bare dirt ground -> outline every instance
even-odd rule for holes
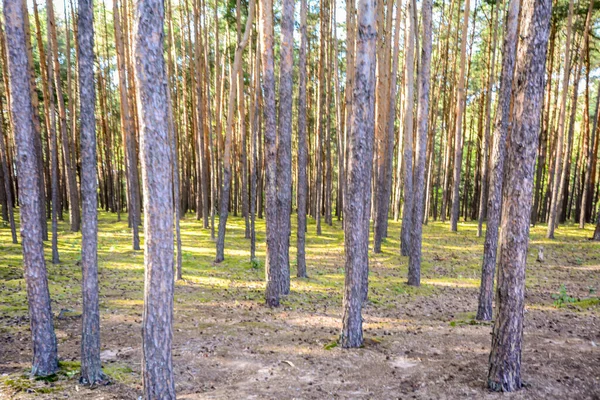
[[[600,289],[600,244],[587,241],[590,231],[563,227],[556,243],[544,240],[542,227],[533,229],[527,281],[523,366],[522,372],[528,387],[514,394],[490,393],[485,387],[492,324],[475,323],[482,240],[475,237],[475,225],[461,224],[459,234],[448,233],[446,224],[431,224],[425,228],[423,287],[416,289],[405,286],[407,260],[398,256],[399,224],[392,223],[383,254],[371,256],[370,302],[364,311],[365,347],[347,351],[334,345],[340,329],[343,252],[340,225],[325,230],[323,237],[309,237],[309,280],[292,279],[292,293],[278,310],[263,306],[262,266],[254,269],[247,259],[241,220],[234,219],[228,264],[214,265],[210,262],[214,248],[193,220],[184,227],[184,281],[176,284],[173,356],[178,399],[195,399],[600,399],[600,307],[594,290]],[[78,385],[80,312],[76,258],[78,238],[73,235],[73,263],[65,254],[63,267],[49,266],[62,370],[54,382],[29,379],[26,374],[31,356],[27,311],[17,307],[25,288],[14,267],[18,249],[0,260],[0,294],[0,399],[137,399],[141,393],[141,255],[119,249],[120,240],[127,244],[127,234],[111,232],[101,240],[102,320],[102,357],[113,384],[90,389]],[[566,289],[565,306],[555,307],[553,296],[563,284]],[[545,262],[536,262],[537,247],[544,245]],[[0,236],[3,246],[9,240]]]

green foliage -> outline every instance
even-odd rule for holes
[[[559,308],[566,304],[575,303],[576,299],[568,295],[566,287],[563,283],[560,288],[558,293],[551,295],[554,300],[554,307]]]

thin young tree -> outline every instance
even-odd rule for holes
[[[85,384],[92,385],[102,381],[104,377],[101,366],[100,353],[100,326],[97,248],[98,244],[97,235],[97,193],[95,111],[94,56],[93,0],[78,0],[77,37],[79,59],[78,60],[78,70],[80,94],[80,121],[81,125],[80,150],[81,155],[82,245],[81,253],[82,265],[82,289],[83,301],[82,324],[81,357],[81,376],[80,381]]]
[[[45,376],[54,374],[58,369],[57,345],[53,321],[42,237],[42,220],[40,204],[43,200],[43,195],[40,191],[38,161],[35,157],[33,115],[29,77],[29,70],[25,37],[24,8],[20,0],[4,0],[3,5],[9,76],[12,119],[17,150],[16,158],[19,196],[24,273],[26,283],[33,351],[32,375]]]
[[[231,158],[233,127],[235,123],[234,113],[236,109],[235,105],[238,92],[237,87],[238,79],[231,79],[230,91],[229,95],[224,152],[223,159],[223,178],[221,191],[219,217],[219,223],[216,247],[216,255],[215,262],[222,262],[224,259],[224,254],[226,225],[228,216],[231,186],[232,165]],[[248,17],[246,23],[244,34],[236,49],[234,61],[231,71],[231,77],[237,77],[242,65],[242,56],[249,39],[250,34],[254,17],[255,0],[250,0]]]
[[[160,0],[141,0],[136,3],[134,30],[135,79],[138,105],[138,118],[140,126],[140,144],[142,164],[143,192],[145,212],[144,224],[145,242],[145,275],[144,308],[142,327],[143,340],[142,347],[143,352],[142,367],[144,397],[148,399],[175,399],[175,390],[172,360],[174,269],[172,170],[172,164],[169,138],[167,82],[164,55],[164,2]]]
[[[499,252],[497,302],[498,313],[495,320],[492,338],[492,347],[489,362],[488,387],[495,391],[514,391],[522,388],[521,367],[524,309],[525,275],[529,237],[529,231],[534,169],[538,143],[541,109],[543,101],[546,56],[552,5],[551,0],[524,0],[523,4],[519,36],[521,40],[518,49],[514,80],[513,108],[511,118],[512,127],[507,145],[507,156],[505,172],[505,185],[503,193],[502,224]]]
[[[377,33],[375,26],[375,0],[358,0],[355,64],[349,67],[354,69],[354,83],[353,90],[351,127],[348,139],[349,153],[347,168],[347,176],[344,209],[345,280],[343,302],[343,324],[340,341],[343,348],[359,348],[363,343],[362,318],[362,307],[365,300],[365,279],[368,272],[369,227],[371,199],[371,184],[375,114],[375,57]]]
[[[423,0],[422,7],[423,40],[419,76],[419,103],[417,119],[418,123],[416,141],[414,176],[413,182],[415,191],[413,201],[411,229],[408,281],[409,285],[420,286],[420,273],[422,250],[422,237],[423,215],[425,196],[425,181],[426,149],[428,137],[429,103],[432,44],[432,0]]]
[[[4,192],[5,190],[7,212],[11,231],[12,243],[14,244],[18,244],[14,215],[13,200],[10,179],[9,180],[10,174],[8,166],[8,153],[6,148],[3,130],[3,121],[0,120],[0,161],[2,170],[4,186]]]
[[[297,277],[307,277],[306,266],[306,254],[305,250],[306,240],[307,214],[306,215],[308,182],[307,175],[307,159],[308,155],[307,142],[307,79],[306,75],[307,53],[307,0],[301,0],[300,17],[300,33],[301,39],[298,62],[299,79],[298,102],[298,145],[297,168],[298,173],[297,180]]]
[[[459,207],[460,197],[459,190],[460,186],[463,149],[463,134],[462,130],[463,124],[463,117],[466,99],[465,76],[466,57],[467,35],[469,22],[470,4],[470,0],[465,0],[462,27],[460,61],[460,65],[456,101],[456,115],[454,132],[455,134],[454,140],[455,146],[452,195],[451,222],[451,231],[456,232],[457,228],[460,211]]]
[[[563,76],[558,125],[558,129],[556,141],[556,153],[554,158],[555,162],[549,213],[548,217],[547,238],[554,239],[554,232],[558,224],[558,205],[560,198],[560,188],[562,180],[563,159],[564,147],[564,136],[566,121],[567,100],[569,91],[568,87],[571,70],[570,66],[571,62],[572,28],[573,24],[574,0],[570,0],[567,20]]]
[[[414,68],[415,48],[416,32],[415,19],[412,15],[416,13],[413,2],[409,0],[407,5],[408,9],[406,20],[407,46],[405,56],[405,72],[406,76],[405,85],[405,101],[403,135],[403,155],[402,159],[403,165],[403,202],[401,235],[401,254],[405,256],[409,256],[413,202],[413,146],[414,124]]]
[[[506,149],[506,138],[508,133],[510,117],[510,110],[517,43],[517,36],[520,0],[509,0],[502,53],[503,55],[500,85],[495,124],[493,142],[487,212],[487,221],[482,268],[482,272],[478,308],[476,319],[488,321],[492,319],[492,304],[498,240],[498,235],[501,213],[501,200],[503,184],[504,164]]]

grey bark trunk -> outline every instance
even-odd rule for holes
[[[414,286],[420,286],[420,272],[422,253],[422,232],[425,189],[425,178],[426,148],[428,139],[429,102],[432,46],[432,0],[424,0],[422,6],[423,42],[421,60],[421,69],[419,73],[419,101],[414,176],[413,180],[415,191],[414,195],[411,227],[410,250],[408,280],[408,284]]]
[[[356,56],[354,68],[353,104],[350,133],[348,139],[349,152],[347,160],[347,185],[344,202],[345,281],[343,303],[343,324],[340,341],[343,348],[359,348],[363,343],[362,320],[362,306],[365,299],[365,282],[368,270],[369,225],[371,198],[371,183],[374,132],[375,72],[375,54],[377,33],[375,27],[375,0],[358,0]]]
[[[10,84],[11,108],[17,151],[16,157],[18,181],[24,272],[26,282],[33,350],[32,375],[47,376],[55,373],[58,369],[57,348],[48,284],[42,237],[42,215],[44,209],[39,207],[43,197],[40,192],[38,162],[35,156],[33,114],[29,81],[27,54],[24,26],[24,10],[20,0],[4,0],[3,6]]]
[[[496,115],[491,167],[487,211],[487,219],[482,268],[482,274],[477,315],[476,319],[488,321],[492,319],[492,304],[498,240],[498,234],[501,215],[500,211],[503,182],[504,163],[506,148],[506,139],[510,124],[510,108],[517,43],[517,34],[520,0],[510,0],[509,5],[502,52],[503,56],[499,94]]]
[[[551,0],[524,0],[520,28],[520,42],[518,49],[515,77],[511,134],[508,140],[502,215],[501,245],[499,250],[497,304],[498,311],[493,330],[488,379],[488,386],[491,390],[508,392],[520,389],[523,384],[521,376],[521,362],[524,310],[525,274],[528,249],[530,216],[531,210],[534,168],[538,142],[541,110],[543,99],[546,55],[552,4]]]
[[[81,128],[80,133],[82,220],[82,247],[81,251],[82,267],[82,289],[83,301],[81,355],[81,376],[80,381],[85,384],[93,385],[103,380],[104,376],[102,372],[100,356],[100,325],[97,248],[97,193],[96,152],[95,94],[94,77],[94,53],[93,0],[78,0],[77,39],[79,50],[78,70],[80,93],[80,118]]]
[[[265,185],[266,243],[266,261],[265,265],[267,282],[265,296],[267,305],[271,307],[279,306],[283,278],[279,263],[281,259],[279,255],[278,236],[279,232],[278,225],[277,183],[276,179],[277,169],[277,151],[275,85],[273,45],[273,5],[272,0],[261,0],[259,10],[259,39],[261,54],[262,89],[263,99],[264,121],[264,143]]]
[[[234,63],[231,70],[231,77],[232,75],[228,104],[228,110],[223,161],[223,181],[220,202],[219,219],[219,223],[216,247],[216,255],[215,262],[222,262],[224,259],[224,255],[226,224],[228,216],[228,211],[231,188],[231,153],[234,119],[234,115],[238,81],[237,77],[242,63],[242,58],[243,52],[248,42],[254,16],[254,7],[255,2],[251,0],[249,6],[249,14],[246,23],[244,35],[236,49]]]
[[[143,390],[145,399],[175,399],[175,390],[172,360],[172,338],[174,278],[172,167],[168,122],[167,87],[164,56],[164,3],[160,0],[141,0],[136,3],[134,32],[135,74],[138,104],[138,117],[141,135],[140,139],[145,217],[144,222],[145,244],[145,278],[144,307],[142,327],[143,339],[143,356],[142,360]]]
[[[406,79],[405,84],[405,105],[403,143],[403,155],[402,159],[403,165],[403,201],[401,236],[401,254],[405,256],[409,256],[410,250],[411,227],[413,206],[413,144],[414,122],[414,67],[416,28],[414,21],[413,15],[416,11],[412,1],[408,1],[408,8],[409,11],[406,16],[407,46],[405,60]]]
[[[301,0],[300,20],[300,30],[301,40],[299,52],[299,67],[298,120],[298,154],[297,201],[297,277],[307,277],[305,249],[305,244],[307,221],[306,209],[307,207],[307,192],[308,188],[307,169],[307,123],[306,119],[307,113],[306,63],[307,41],[307,0]]]
[[[570,0],[569,5],[569,10],[567,20],[567,26],[563,76],[560,109],[559,113],[558,128],[556,143],[556,149],[554,171],[554,178],[552,184],[552,188],[549,213],[548,218],[547,238],[553,239],[555,229],[558,224],[558,206],[560,194],[559,192],[562,180],[564,136],[566,112],[568,92],[568,87],[570,72],[571,56],[572,22],[573,16],[574,0]]]
[[[277,153],[277,196],[279,239],[279,267],[281,271],[282,283],[281,292],[285,295],[289,294],[290,290],[289,246],[291,230],[290,214],[291,210],[292,184],[291,150],[292,124],[293,49],[294,9],[295,0],[283,0],[281,27],[280,70],[279,94],[279,107]]]

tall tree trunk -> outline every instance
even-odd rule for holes
[[[70,226],[72,231],[76,232],[80,230],[81,218],[79,200],[79,195],[76,178],[76,169],[72,147],[67,128],[67,118],[65,100],[62,91],[61,84],[60,65],[58,55],[58,40],[56,30],[56,25],[52,1],[47,0],[48,28],[49,33],[54,74],[54,82],[59,112],[64,164],[65,165],[67,194],[69,199],[69,208]]]
[[[510,0],[507,15],[504,41],[502,50],[503,58],[502,63],[500,87],[496,114],[496,118],[493,138],[492,158],[487,211],[487,220],[482,269],[478,309],[476,317],[479,320],[492,320],[492,303],[498,241],[498,235],[501,213],[500,209],[503,186],[504,163],[506,148],[506,141],[510,120],[510,110],[517,43],[517,33],[519,22],[519,14],[520,0]]]
[[[143,340],[143,351],[142,368],[144,397],[148,399],[175,399],[175,387],[174,383],[171,346],[172,340],[174,279],[172,169],[168,121],[167,86],[164,56],[164,3],[160,0],[141,0],[136,3],[134,33],[135,75],[138,98],[138,113],[141,134],[140,143],[142,162],[143,191],[145,214],[144,224],[145,242],[145,276],[144,309],[142,326]]]
[[[281,270],[282,282],[281,293],[285,295],[289,294],[290,287],[289,246],[291,230],[290,214],[291,210],[292,195],[291,138],[292,134],[293,62],[293,49],[294,9],[295,0],[283,0],[281,27],[279,102],[277,154],[277,188],[278,224],[279,266]],[[331,223],[331,215],[329,211],[329,223]],[[329,201],[329,208],[332,203]]]
[[[51,177],[52,223],[52,263],[57,265],[60,261],[58,247],[58,211],[60,202],[59,189],[59,168],[58,141],[56,127],[56,111],[54,97],[49,95],[48,107],[45,108],[48,115],[48,120],[49,124],[47,129],[49,133],[50,137]],[[52,78],[48,82],[47,92],[52,93],[54,89]],[[48,61],[48,71],[53,71],[52,63]]]
[[[377,33],[375,27],[375,0],[358,0],[356,56],[353,67],[355,80],[353,90],[351,128],[348,140],[349,151],[346,188],[344,203],[344,242],[346,251],[345,260],[345,279],[343,303],[343,324],[340,341],[343,348],[355,348],[363,345],[362,318],[362,308],[366,292],[365,281],[368,276],[369,225],[371,196],[371,178],[373,154],[375,83],[375,57]]]
[[[13,193],[10,181],[10,172],[8,166],[8,153],[4,135],[3,121],[0,117],[0,161],[2,170],[5,195],[6,197],[5,202],[7,208],[6,213],[7,211],[11,231],[12,243],[14,244],[18,244],[14,215],[13,200]],[[0,111],[3,115],[3,107],[2,108]]]
[[[58,370],[57,347],[48,284],[42,237],[42,215],[45,211],[44,207],[40,207],[43,197],[40,192],[38,160],[35,156],[33,116],[24,23],[24,9],[20,0],[3,0],[3,8],[8,58],[8,66],[10,82],[11,109],[17,152],[16,158],[19,190],[19,196],[24,272],[26,282],[33,350],[32,375],[45,376],[54,374]]]
[[[419,96],[418,121],[416,144],[414,176],[413,180],[415,191],[412,214],[408,281],[409,285],[420,286],[420,272],[422,253],[422,233],[425,185],[425,172],[426,150],[428,135],[429,101],[432,45],[432,0],[424,0],[422,5],[423,43],[421,59],[421,69],[419,73]]]
[[[307,169],[307,159],[308,155],[307,142],[307,79],[306,75],[307,61],[307,0],[301,0],[300,19],[300,31],[301,39],[298,64],[299,78],[298,107],[298,145],[297,168],[298,173],[297,182],[297,277],[307,277],[306,267],[305,244],[307,221],[307,192],[308,188]]]
[[[401,234],[401,254],[407,257],[410,253],[410,245],[413,202],[413,146],[414,124],[414,88],[415,84],[414,71],[414,66],[416,31],[415,19],[412,15],[416,13],[414,1],[408,0],[408,12],[406,16],[407,45],[405,59],[405,69],[406,73],[405,90],[406,95],[405,100],[403,147],[403,155],[402,159],[403,165],[403,204]]]
[[[583,188],[581,203],[580,220],[580,228],[584,229],[585,223],[588,219],[588,211],[589,206],[592,202],[592,194],[593,190],[592,183],[592,173],[593,159],[598,156],[594,152],[594,144],[596,140],[600,100],[600,84],[599,82],[595,108],[593,125],[588,146],[588,151]]]
[[[456,232],[459,218],[459,204],[460,200],[459,192],[461,176],[463,145],[463,135],[462,131],[463,121],[463,116],[465,105],[466,92],[465,85],[465,65],[466,57],[467,35],[469,22],[470,0],[465,0],[462,28],[461,49],[460,60],[460,66],[456,102],[456,107],[454,161],[452,199],[451,222],[451,231]]]
[[[496,49],[498,14],[499,5],[493,6],[492,24],[492,37],[490,47],[491,58],[486,92],[485,115],[485,130],[481,147],[482,156],[481,159],[481,187],[479,199],[478,225],[477,236],[481,238],[482,234],[483,221],[486,216],[487,210],[488,178],[489,172],[488,167],[489,163],[488,159],[490,138],[491,122],[491,115],[492,93],[493,86],[495,79]]]
[[[551,0],[524,0],[520,32],[521,43],[518,50],[513,101],[512,127],[507,148],[506,180],[503,197],[502,225],[499,251],[497,300],[498,313],[494,324],[488,381],[488,387],[493,390],[510,392],[521,388],[523,383],[521,376],[521,359],[524,311],[525,274],[529,237],[529,228],[535,160],[538,142],[541,109],[543,101],[545,65],[552,5]]]
[[[566,112],[571,60],[571,55],[572,25],[574,0],[570,0],[569,5],[569,10],[567,20],[567,26],[562,86],[560,110],[558,125],[558,130],[556,142],[556,152],[554,170],[554,178],[552,184],[552,190],[548,223],[547,234],[547,238],[553,239],[555,229],[558,224],[558,205],[560,197],[559,192],[562,180],[564,136]]]
[[[241,67],[243,52],[248,42],[254,16],[254,0],[250,0],[248,17],[246,23],[244,34],[236,49],[234,63],[231,70],[231,76],[234,77],[231,81],[228,105],[228,110],[224,151],[223,164],[223,181],[220,202],[219,225],[216,248],[216,255],[215,262],[222,262],[224,259],[225,234],[231,188],[231,154],[233,127],[235,122],[234,117],[238,79],[234,79],[238,76]]]
[[[264,132],[265,189],[266,193],[265,199],[266,229],[266,289],[265,296],[267,305],[271,307],[279,306],[283,278],[281,270],[278,241],[279,231],[278,227],[277,180],[277,149],[276,116],[273,36],[273,5],[272,0],[261,0],[259,10],[259,38],[261,54],[261,66],[264,121],[265,125]]]
[[[82,248],[81,252],[82,266],[82,290],[83,300],[81,354],[81,382],[88,385],[93,385],[103,380],[104,376],[101,369],[100,350],[100,327],[98,273],[97,246],[97,192],[95,110],[94,63],[94,55],[93,0],[78,0],[77,38],[79,58],[78,62],[79,72],[81,135],[80,141],[81,165],[82,225]]]

